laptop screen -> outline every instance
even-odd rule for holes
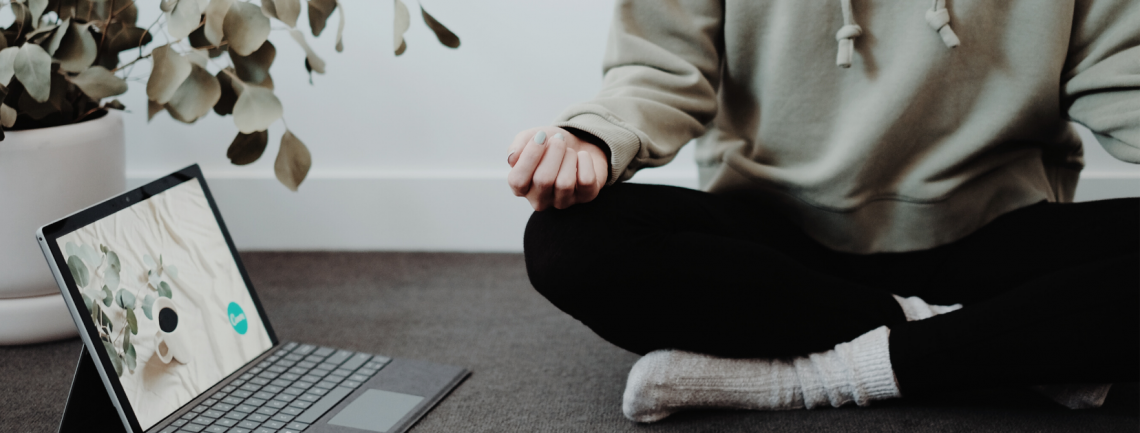
[[[57,242],[92,320],[141,427],[146,430],[272,347],[273,343],[197,177],[189,180],[57,238]]]

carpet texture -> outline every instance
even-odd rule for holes
[[[1116,385],[1102,409],[1077,411],[1064,409],[1027,390],[1001,389],[951,394],[935,398],[875,402],[871,407],[771,412],[703,411],[680,413],[653,425],[639,425],[622,418],[620,407],[626,374],[637,357],[596,337],[587,328],[555,308],[530,288],[521,254],[391,253],[243,253],[243,259],[280,338],[468,367],[474,374],[413,428],[413,432],[519,432],[544,431],[655,432],[991,432],[1136,432],[1140,426],[1140,392],[1135,384]],[[0,347],[0,432],[54,432],[61,416],[80,343],[74,340],[30,346]]]

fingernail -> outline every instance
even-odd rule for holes
[[[546,133],[543,131],[539,131],[534,137],[533,139],[535,143],[540,145],[544,143],[546,139]]]
[[[515,152],[510,152],[508,155],[507,159],[507,163],[510,164],[511,160],[511,158]]]
[[[554,135],[553,138],[556,138],[560,140],[565,141],[563,135],[559,132]]]

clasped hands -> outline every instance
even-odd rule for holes
[[[551,207],[564,209],[576,204],[588,202],[595,198],[608,179],[608,162],[605,154],[598,146],[580,139],[562,128],[548,126],[530,129],[517,134],[509,148],[508,164],[512,167],[508,175],[508,183],[515,196],[526,197],[536,211],[542,211]]]

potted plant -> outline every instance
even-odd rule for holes
[[[278,21],[306,53],[304,67],[311,73],[324,74],[325,63],[307,43],[301,7],[307,9],[308,30],[314,38],[328,30],[332,15],[337,15],[336,51],[343,51],[344,7],[336,0],[262,0],[258,3],[242,0],[162,0],[151,6],[161,8],[162,15],[153,23],[139,25],[135,0],[11,0],[14,21],[0,32],[0,196],[6,204],[4,223],[0,228],[0,317],[0,344],[16,344],[48,340],[75,335],[74,326],[30,236],[39,225],[119,193],[125,188],[125,142],[120,111],[126,106],[114,97],[126,93],[130,80],[145,80],[149,119],[165,111],[174,119],[190,124],[212,111],[221,116],[231,116],[238,131],[226,154],[233,164],[245,166],[259,159],[269,144],[267,128],[282,117],[283,108],[270,73],[277,49],[267,38]],[[284,131],[274,166],[277,179],[295,192],[311,167],[311,153],[292,131]],[[401,55],[406,47],[402,37],[411,19],[403,1],[395,0],[395,55]],[[456,49],[460,39],[421,8],[423,19],[443,44]],[[153,65],[145,77],[131,75],[141,61]]]

